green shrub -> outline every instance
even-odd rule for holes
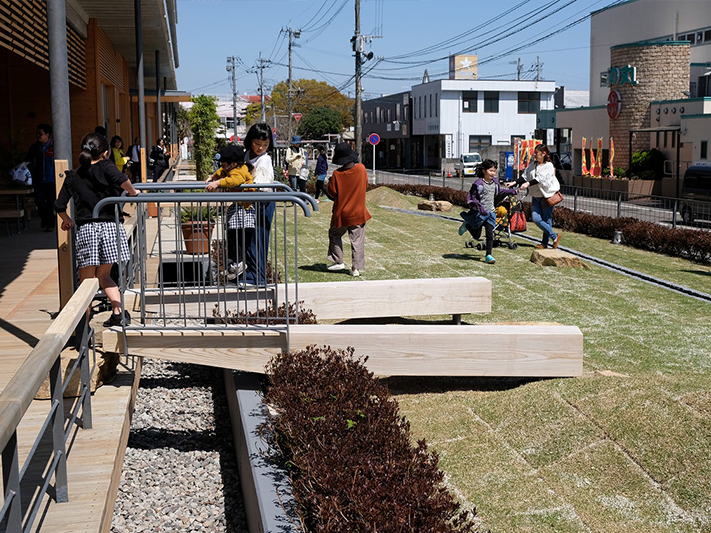
[[[654,179],[663,176],[665,158],[663,154],[660,150],[655,148],[648,150],[634,151],[631,164],[629,171],[632,175],[637,176],[643,179]]]

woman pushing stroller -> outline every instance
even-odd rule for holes
[[[496,262],[492,255],[494,236],[494,229],[496,225],[495,198],[502,194],[516,194],[516,189],[502,188],[497,176],[498,163],[490,159],[485,159],[477,168],[477,178],[473,184],[467,196],[467,204],[471,211],[460,213],[464,221],[459,230],[460,235],[467,231],[476,239],[480,239],[483,227],[486,237],[486,249],[485,262],[492,265]]]

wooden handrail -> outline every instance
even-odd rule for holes
[[[86,311],[100,286],[96,278],[85,280],[44,334],[12,378],[10,382],[0,394],[0,450],[4,449],[58,357],[79,323],[86,315]]]

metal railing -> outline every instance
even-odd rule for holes
[[[86,312],[98,288],[98,279],[89,279],[83,283],[45,333],[0,395],[0,447],[2,451],[3,503],[0,513],[0,529],[9,533],[27,532],[31,529],[46,493],[57,502],[68,502],[67,459],[67,444],[74,425],[87,429],[92,428],[91,395],[91,377],[96,361],[93,330],[87,325]],[[19,462],[17,428],[47,376],[49,377],[51,400],[48,414],[22,466]],[[76,361],[63,379],[61,368],[61,353],[74,332],[78,354]],[[65,418],[63,395],[78,368],[80,373],[80,394]],[[36,458],[43,461],[39,480],[29,475],[30,466]],[[35,491],[30,502],[22,502],[23,487],[25,495],[38,486],[41,490]],[[42,440],[49,431],[51,435],[51,449],[47,450],[47,444]],[[49,451],[47,460],[38,457]],[[49,485],[54,476],[54,486]]]
[[[563,185],[562,191],[565,196],[562,205],[576,212],[582,212],[615,218],[628,217],[669,226],[674,228],[711,229],[711,202],[698,201],[630,192]],[[419,171],[423,174],[400,173],[377,170],[374,183],[381,185],[398,184],[414,184],[444,187],[456,190],[468,191],[476,178],[455,176],[445,178],[438,172]],[[531,201],[524,196],[523,201]]]
[[[181,329],[201,327],[238,329],[243,328],[287,328],[289,323],[298,322],[298,233],[299,209],[308,218],[318,207],[314,199],[281,183],[248,185],[257,192],[196,192],[205,187],[203,182],[168,182],[136,185],[143,193],[136,197],[108,198],[96,205],[95,214],[106,204],[137,203],[137,245],[132,259],[135,272],[133,284],[120,280],[124,300],[135,297],[138,311],[130,327],[149,329]],[[154,208],[155,223],[149,223],[148,207]]]

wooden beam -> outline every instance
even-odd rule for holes
[[[56,223],[58,254],[59,291],[60,305],[60,311],[68,303],[74,293],[75,288],[73,248],[71,241],[72,231],[65,231],[61,229],[62,220],[56,214]],[[55,160],[55,178],[56,194],[58,195],[64,183],[66,173],[69,168],[69,164],[67,160]],[[67,205],[67,215],[72,217],[71,205]]]
[[[302,308],[311,310],[319,320],[339,320],[355,318],[469,314],[474,313],[490,313],[492,304],[492,285],[490,280],[482,277],[411,279],[307,283],[298,283],[298,296],[294,283],[288,286],[280,285],[277,290],[239,291],[235,288],[226,289],[202,290],[163,291],[164,310],[159,309],[160,296],[157,292],[146,294],[146,311],[153,313],[179,314],[184,313],[190,316],[199,316],[199,309],[207,302],[220,302],[220,309],[237,307],[238,299],[243,309],[245,301],[265,302],[276,294],[281,304],[284,300],[287,288],[289,302],[303,301]],[[182,306],[181,301],[186,302],[187,308]]]
[[[583,336],[578,327],[546,324],[506,325],[298,325],[290,326],[288,337],[290,351],[297,350],[313,344],[341,348],[354,347],[356,355],[368,356],[367,367],[377,375],[562,377],[582,376]],[[288,348],[286,331],[230,331],[208,328],[204,329],[173,331],[126,330],[130,354],[255,372],[263,372],[268,359]],[[120,331],[111,329],[103,332],[103,345],[106,351],[123,351]]]

